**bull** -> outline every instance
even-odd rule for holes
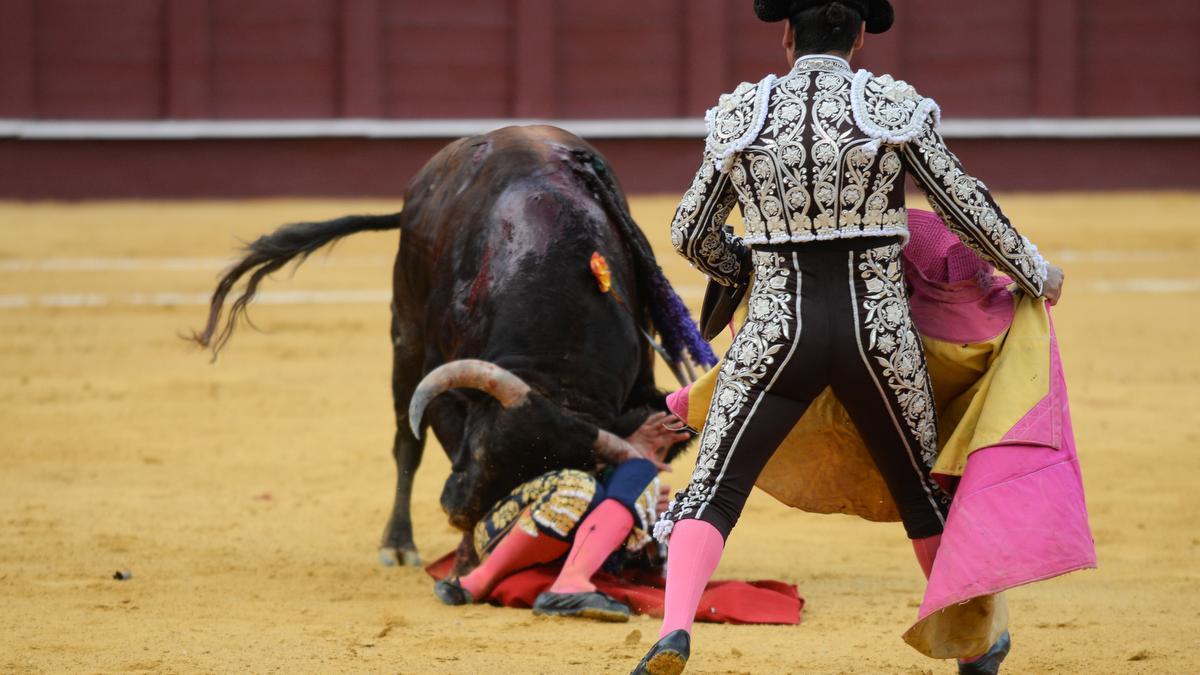
[[[630,215],[625,196],[601,155],[580,138],[553,126],[510,127],[452,142],[435,155],[407,185],[402,212],[287,225],[249,244],[243,258],[221,277],[212,298],[206,326],[192,337],[216,356],[228,341],[265,276],[347,235],[372,230],[401,231],[394,267],[391,311],[392,383],[396,428],[393,445],[397,476],[394,505],[379,548],[384,564],[420,564],[410,513],[413,482],[430,427],[453,464],[439,500],[451,523],[465,532],[455,563],[460,572],[475,563],[469,532],[490,506],[520,483],[554,468],[594,469],[599,449],[634,430],[650,412],[666,408],[653,376],[654,347],[667,357],[678,376],[688,360],[709,366],[716,361],[684,307],[663,276],[647,240]],[[244,290],[225,313],[225,299],[248,274]]]

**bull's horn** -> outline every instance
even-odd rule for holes
[[[513,373],[490,362],[473,359],[462,359],[443,364],[426,375],[418,385],[411,398],[409,408],[409,418],[412,431],[419,439],[421,423],[425,410],[435,397],[449,389],[462,387],[473,388],[487,393],[497,399],[505,409],[521,405],[526,401],[530,390],[529,385]]]

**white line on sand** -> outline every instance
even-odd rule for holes
[[[1194,257],[1196,252],[1184,249],[1166,250],[1157,250],[1153,249],[1143,250],[1122,249],[1118,250],[1105,250],[1101,249],[1089,250],[1063,249],[1047,253],[1047,258],[1053,262],[1063,264],[1079,262],[1092,263],[1130,263],[1153,262]]]
[[[234,258],[204,257],[117,257],[100,257],[10,258],[0,259],[0,272],[14,273],[32,271],[51,272],[168,271],[220,271],[234,263]],[[348,268],[373,268],[391,266],[393,256],[316,256],[306,264],[312,266]]]
[[[1100,294],[1117,293],[1160,294],[1183,294],[1200,292],[1200,279],[1125,279],[1121,280],[1091,282],[1083,285],[1085,290]]]
[[[39,272],[63,272],[158,271],[179,272],[223,270],[234,262],[234,258],[208,257],[146,257],[115,256],[103,257],[0,258],[0,273]],[[1052,260],[1063,264],[1077,262],[1120,263],[1152,262],[1193,257],[1195,252],[1187,250],[1086,250],[1064,249],[1048,253]],[[323,255],[312,258],[306,265],[336,268],[377,268],[391,266],[394,256],[345,256]]]
[[[212,296],[208,293],[153,292],[149,293],[106,294],[86,293],[60,293],[33,295],[14,294],[0,295],[0,309],[19,309],[33,307],[60,308],[80,308],[118,306],[141,306],[158,307],[181,306],[204,306],[209,304]],[[255,297],[255,304],[271,305],[386,304],[391,300],[391,291],[384,289],[343,289],[330,290],[262,291]]]
[[[207,306],[211,298],[209,293],[179,292],[142,292],[110,294],[80,293],[23,294],[0,294],[0,311],[31,308],[91,308],[115,306],[152,307],[189,306]],[[309,290],[263,291],[257,295],[254,303],[264,305],[332,305],[387,304],[391,298],[391,291],[386,289],[339,289],[335,290]],[[1200,279],[1141,278],[1080,283],[1076,286],[1077,292],[1107,294],[1133,294],[1170,295],[1200,293]],[[678,286],[677,291],[686,298],[699,299],[705,290],[703,286],[691,284]]]

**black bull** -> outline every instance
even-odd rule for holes
[[[677,302],[662,278],[650,246],[628,212],[624,195],[599,154],[579,138],[555,127],[512,127],[452,142],[427,163],[407,187],[402,213],[380,216],[350,216],[331,221],[288,225],[251,243],[244,258],[222,277],[213,296],[207,326],[194,339],[218,353],[266,275],[344,236],[362,231],[398,229],[402,232],[394,268],[392,314],[393,372],[392,385],[396,423],[393,451],[398,473],[394,507],[380,545],[383,562],[419,564],[409,512],[413,480],[422,456],[426,428],[431,426],[453,465],[440,498],[452,524],[464,531],[459,567],[471,565],[470,530],[494,502],[525,480],[557,468],[591,469],[597,463],[593,446],[600,428],[624,437],[653,409],[666,409],[653,377],[653,352],[643,334],[657,329],[666,342],[680,343],[680,327],[662,318],[662,287]],[[611,268],[612,292],[602,293],[588,262],[597,251]],[[222,305],[237,281],[249,273],[246,287],[221,325]],[[688,318],[685,333],[696,331]]]

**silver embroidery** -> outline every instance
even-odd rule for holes
[[[1010,226],[982,183],[967,175],[935,130],[939,115],[936,104],[902,81],[861,71],[855,75],[841,59],[823,56],[800,58],[786,77],[743,85],[721,99],[708,118],[710,131],[704,163],[682,201],[672,226],[672,243],[681,254],[719,283],[737,286],[747,275],[747,248],[762,244],[794,243],[868,236],[908,236],[904,193],[905,173],[910,170],[936,210],[965,242],[1035,295],[1041,295],[1047,265],[1034,246]],[[747,231],[744,240],[726,229],[726,217],[739,202]]]
[[[744,244],[789,243],[866,236],[907,236],[907,217],[902,200],[903,164],[893,147],[882,152],[878,143],[864,137],[854,122],[851,81],[853,73],[842,60],[827,58],[799,59],[791,73],[772,84],[767,120],[758,136],[737,155],[728,175],[742,207],[746,231]]]
[[[946,146],[939,133],[931,125],[913,142],[906,145],[904,153],[919,187],[925,191],[933,208],[963,242],[1001,270],[1009,274],[1035,296],[1040,296],[1045,278],[1045,261],[1032,244],[1015,230],[999,210],[984,184],[965,172],[959,160]]]
[[[794,298],[789,288],[789,280],[796,272],[781,254],[757,251],[754,255],[755,281],[749,300],[747,321],[740,330],[723,362],[701,437],[699,453],[689,486],[677,494],[663,520],[673,522],[691,513],[710,500],[716,488],[716,476],[720,472],[718,450],[726,436],[736,429],[736,420],[750,401],[751,392],[771,370],[782,350],[789,346],[793,338],[792,329],[796,319],[793,306]],[[665,536],[670,530],[669,524],[656,528],[655,535]]]
[[[674,248],[712,278],[725,285],[735,285],[743,279],[742,261],[747,252],[741,241],[724,227],[728,217],[737,202],[736,193],[730,188],[728,175],[717,172],[706,153],[706,159],[697,173],[692,184],[682,197],[671,226],[671,238]]]
[[[714,167],[724,174],[732,165],[732,158],[753,140],[764,124],[767,114],[767,103],[772,85],[776,78],[771,74],[757,84],[744,82],[730,94],[723,94],[719,99],[718,104],[707,112],[705,117],[707,130],[706,149],[712,155]]]
[[[940,121],[940,109],[936,102],[918,94],[912,86],[903,81],[897,81],[891,75],[873,76],[869,71],[861,70],[854,77],[851,88],[851,97],[856,125],[869,137],[889,144],[901,144],[911,141],[932,120],[935,125]]]
[[[921,445],[921,460],[930,468],[936,459],[938,442],[935,406],[921,343],[909,317],[909,307],[900,266],[900,245],[894,244],[862,251],[859,255],[858,269],[868,291],[861,300],[865,313],[862,319],[868,337],[866,348],[869,354],[882,369],[882,374],[898,405],[905,424]]]

